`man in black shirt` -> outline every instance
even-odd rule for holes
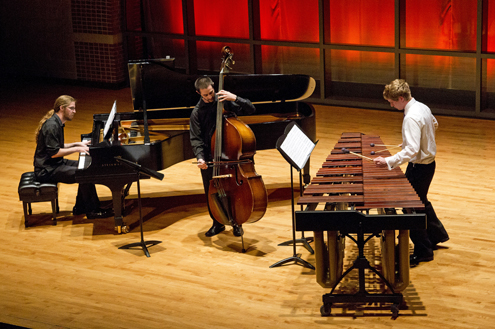
[[[205,193],[208,199],[209,185],[213,175],[213,168],[206,163],[213,160],[211,146],[211,140],[216,128],[217,105],[218,101],[222,102],[226,111],[233,112],[237,114],[251,114],[255,112],[255,108],[249,100],[240,97],[225,90],[220,90],[217,94],[213,88],[214,82],[208,77],[201,77],[196,80],[195,85],[196,91],[201,97],[191,114],[190,121],[190,141],[200,169],[201,171]],[[215,220],[210,211],[208,202],[207,202],[210,215],[213,220],[213,225],[204,235],[210,237],[215,235],[225,230],[225,226]],[[240,227],[234,227],[234,235],[241,236],[242,234]]]
[[[75,153],[82,153],[89,154],[89,142],[78,142],[66,144],[64,141],[64,130],[65,122],[72,120],[76,112],[75,99],[67,95],[62,95],[56,100],[53,108],[42,118],[36,131],[36,139],[37,145],[34,157],[34,170],[36,179],[41,182],[63,183],[70,184],[76,183],[75,178],[78,162],[74,160],[65,159],[62,157]],[[79,184],[78,193],[73,211],[74,215],[86,214],[88,219],[103,218],[108,217],[112,215],[111,211],[105,211],[100,208],[100,204],[94,184]]]

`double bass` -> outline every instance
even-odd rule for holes
[[[266,211],[267,203],[267,192],[261,176],[256,173],[254,166],[254,156],[256,152],[256,139],[252,130],[232,113],[224,111],[223,102],[217,101],[216,129],[211,141],[211,145],[213,157],[213,175],[209,185],[208,200],[210,210],[215,220],[222,224],[238,228],[241,236],[243,235],[242,224],[255,222],[262,218]],[[229,46],[225,46],[222,50],[223,59],[220,73],[218,90],[223,90],[223,75],[229,72],[230,66],[234,63],[232,59],[233,55]]]

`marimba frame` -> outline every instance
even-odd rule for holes
[[[395,318],[398,314],[399,306],[404,301],[401,292],[409,285],[409,229],[424,229],[426,225],[425,214],[409,214],[397,215],[394,208],[423,208],[421,201],[399,168],[389,171],[385,168],[376,169],[374,164],[366,164],[358,157],[352,158],[350,154],[342,155],[341,149],[347,138],[351,138],[354,151],[368,154],[364,145],[370,145],[370,141],[382,145],[380,138],[376,136],[364,136],[358,134],[342,134],[342,138],[328,157],[312,183],[321,185],[309,186],[298,203],[307,205],[306,211],[296,212],[297,230],[314,230],[316,269],[316,280],[323,287],[332,289],[330,293],[323,295],[323,305],[320,312],[324,316],[330,315],[333,303],[392,303],[391,310]],[[379,273],[366,259],[363,254],[364,244],[374,237],[380,237],[380,242],[383,273]],[[333,293],[344,277],[355,268],[359,270],[359,292],[354,295]],[[371,294],[365,290],[364,273],[366,269],[376,272],[391,293]],[[360,252],[353,265],[343,273],[345,237],[348,237],[356,243]],[[364,230],[358,225],[366,225],[368,218],[383,221],[383,227],[378,226],[371,230]],[[352,217],[351,221],[365,221],[351,228],[344,216]],[[325,203],[324,211],[314,211],[320,203]],[[342,225],[335,225],[326,217],[337,219]],[[378,215],[368,215],[371,209],[376,209]],[[349,187],[349,184],[363,184],[361,195],[359,185]],[[361,139],[361,149],[356,144],[358,135]],[[366,203],[364,196],[365,192],[369,195]],[[328,196],[324,195],[325,190],[331,191]],[[370,180],[358,175],[371,176]],[[327,231],[325,243],[323,231]],[[395,225],[390,219],[400,222]],[[335,193],[341,187],[342,193]],[[317,221],[325,221],[325,226]],[[348,175],[353,178],[346,181]],[[398,232],[397,241],[396,245],[396,232]],[[343,199],[347,202],[337,202]],[[355,238],[350,234],[357,234]],[[386,197],[387,193],[393,196]],[[312,215],[316,218],[309,219]],[[351,215],[356,213],[361,215]]]

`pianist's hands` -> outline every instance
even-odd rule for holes
[[[77,152],[81,153],[79,154],[84,154],[89,155],[89,147],[87,145],[83,145],[81,146],[77,146]]]
[[[198,168],[203,169],[203,170],[208,168],[208,167],[204,159],[198,159],[198,165],[197,163]]]
[[[82,146],[84,147],[91,144],[91,140],[87,140],[87,141],[76,142],[75,145],[78,146]]]
[[[225,101],[236,101],[237,97],[236,95],[230,92],[224,90],[220,90],[217,94],[218,94],[218,100],[222,102]]]
[[[72,144],[71,147],[75,147],[75,151],[81,154],[85,154],[89,155],[89,149],[88,145],[92,142],[89,140],[87,141],[77,142]]]

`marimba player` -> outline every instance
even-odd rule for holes
[[[415,100],[412,96],[408,83],[401,79],[397,79],[385,86],[383,96],[396,110],[404,110],[404,117],[402,127],[402,150],[395,155],[384,158],[379,156],[373,160],[377,166],[392,169],[408,161],[406,176],[425,206],[425,211],[427,218],[427,230],[411,230],[410,237],[414,245],[414,252],[410,257],[411,266],[415,266],[422,262],[427,262],[433,260],[433,252],[437,244],[449,241],[449,236],[441,222],[437,217],[432,205],[427,198],[427,193],[435,171],[435,161],[436,149],[435,132],[438,127],[438,123],[428,106]]]

